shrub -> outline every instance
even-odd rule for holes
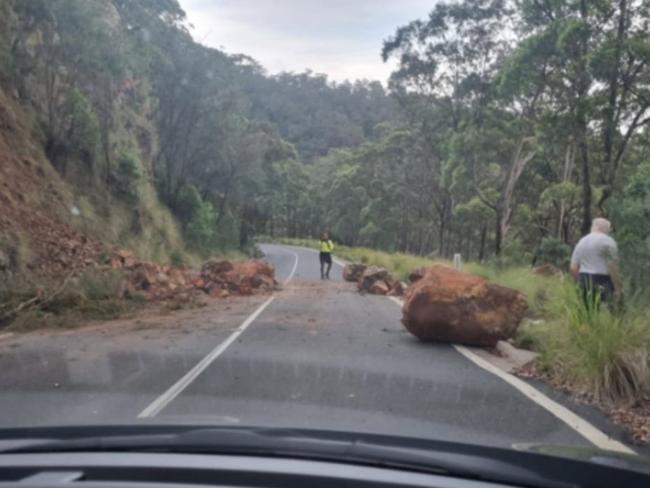
[[[115,195],[131,203],[137,203],[140,199],[140,192],[143,176],[139,157],[135,151],[130,149],[123,149],[118,152],[117,159],[117,168],[112,172],[113,188]]]
[[[63,115],[62,122],[65,128],[65,142],[72,154],[77,155],[88,161],[93,161],[96,148],[99,141],[99,125],[97,117],[89,100],[78,89],[70,89],[66,95],[62,111]]]
[[[81,275],[78,282],[78,289],[86,300],[95,301],[121,298],[124,290],[123,284],[124,278],[121,272],[114,270],[103,272],[94,270],[90,270]]]
[[[543,368],[558,380],[592,393],[597,401],[611,403],[624,402],[634,403],[650,390],[650,326],[643,314],[637,311],[629,311],[625,314],[613,314],[605,307],[586,307],[575,284],[567,283],[561,287],[549,310],[550,322],[529,329],[526,333],[541,354],[540,361]]]
[[[549,263],[561,268],[567,268],[569,263],[571,250],[570,247],[557,238],[551,238],[547,237],[542,240],[536,254],[537,261],[541,264]]]
[[[216,218],[213,206],[208,202],[204,202],[195,210],[190,221],[187,225],[185,231],[185,235],[189,246],[194,249],[204,254],[208,252],[214,247],[216,235]]]

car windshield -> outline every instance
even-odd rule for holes
[[[569,455],[582,448],[645,455],[650,435],[650,1],[498,0],[0,0],[0,428],[161,424],[308,429],[394,436]]]

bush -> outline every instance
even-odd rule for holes
[[[556,238],[551,238],[547,237],[542,240],[536,254],[536,261],[540,264],[552,264],[559,268],[565,269],[568,268],[571,250],[569,246],[565,244],[560,240]]]
[[[215,246],[216,232],[216,218],[213,206],[208,202],[203,202],[194,212],[190,221],[187,225],[185,231],[185,235],[189,246],[194,249],[204,254],[209,252]]]
[[[117,168],[112,172],[113,188],[115,194],[129,203],[137,203],[140,199],[140,193],[143,177],[140,160],[136,152],[130,149],[122,149],[117,156]]]
[[[72,89],[67,92],[63,108],[63,118],[62,123],[66,129],[65,134],[66,139],[65,142],[71,153],[78,156],[87,161],[92,161],[99,141],[99,123],[97,117],[89,100],[78,89]]]
[[[177,202],[175,208],[175,213],[183,224],[187,224],[191,220],[193,215],[198,211],[203,203],[203,201],[197,189],[194,185],[184,185],[180,190]]]
[[[124,290],[123,284],[124,278],[122,273],[116,270],[112,270],[105,272],[90,270],[81,275],[78,282],[78,289],[86,300],[95,301],[122,298]]]
[[[549,310],[550,322],[530,328],[525,333],[541,354],[539,363],[555,379],[572,385],[576,388],[592,393],[597,401],[609,403],[632,403],[642,398],[650,389],[650,323],[641,311],[630,311],[622,315],[613,314],[605,307],[586,307],[576,286],[570,282],[561,287]]]

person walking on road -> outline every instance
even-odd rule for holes
[[[320,262],[321,279],[329,279],[329,276],[332,265],[332,256],[331,254],[334,249],[334,245],[332,241],[327,233],[322,233],[320,240],[320,252],[319,256]]]
[[[578,281],[585,303],[589,307],[595,307],[604,302],[612,305],[621,301],[622,293],[618,264],[618,252],[617,245],[614,239],[608,235],[611,229],[611,223],[603,218],[595,218],[592,223],[591,233],[580,239],[572,254],[570,269],[572,276]]]

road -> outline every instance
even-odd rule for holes
[[[342,282],[340,264],[334,264],[331,281],[320,280],[316,253],[307,249],[265,244],[266,258],[275,265],[278,281],[288,281],[276,295],[234,300],[219,309],[206,309],[147,322],[140,328],[114,328],[34,334],[0,341],[0,422],[2,426],[123,422],[142,420],[152,422],[184,421],[333,429],[405,435],[509,447],[520,442],[587,446],[589,441],[538,403],[530,400],[502,379],[471,362],[449,344],[423,344],[409,335],[400,324],[400,307],[386,297],[357,295],[352,284]],[[266,306],[255,318],[249,315],[266,302]],[[613,434],[617,429],[605,426]]]

